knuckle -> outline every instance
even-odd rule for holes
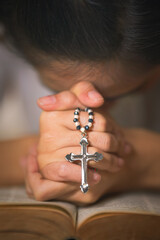
[[[38,154],[37,158],[41,160],[42,163],[46,160],[48,163],[47,159],[47,155],[52,154],[58,147],[58,145],[56,141],[54,141],[54,135],[48,135],[44,134],[44,135],[40,137],[38,146],[37,150]]]
[[[43,148],[44,143],[46,145],[51,142],[52,144],[55,136],[55,133],[51,132],[47,132],[49,131],[45,132],[42,134],[41,135],[39,141],[39,148]]]
[[[117,162],[115,156],[111,155],[110,156],[108,160],[109,166],[109,170],[113,173],[120,171],[119,170],[119,168],[117,166]]]
[[[53,167],[52,169],[51,164],[48,164],[42,168],[41,173],[44,178],[51,180],[55,180],[56,182],[57,176],[57,172],[54,172]]]
[[[104,138],[101,138],[102,146],[103,146],[105,151],[107,151],[111,149],[111,144],[112,140],[110,135],[107,134]]]
[[[78,143],[79,145],[80,140],[80,136],[78,131],[72,131],[73,137],[72,135],[72,139],[74,139],[74,143]]]
[[[50,168],[47,166],[49,165],[47,165],[43,167],[41,167],[41,164],[39,164],[40,168],[40,172],[44,178],[49,179],[50,179]]]
[[[36,190],[36,192],[34,194],[34,198],[38,201],[44,201],[45,199],[45,193],[41,191],[41,188],[38,189],[40,190]]]
[[[40,119],[42,122],[42,123],[47,121],[51,119],[54,120],[55,117],[59,116],[60,112],[61,111],[52,111],[46,112],[48,111],[42,111],[40,115]]]
[[[58,178],[61,178],[59,179],[64,178],[67,176],[67,168],[65,163],[61,163],[59,167],[57,172]]]
[[[101,149],[103,149],[103,151],[109,151],[111,149],[112,145],[112,140],[110,135],[108,134],[103,135],[105,136],[99,135],[98,136],[96,132],[93,136],[93,139],[92,137],[95,146],[100,146]],[[98,148],[97,148],[92,149],[97,151],[97,152],[99,151]]]
[[[113,155],[110,154],[108,161],[110,167],[113,167],[114,165],[114,161],[115,163]]]
[[[64,99],[65,97],[65,104],[68,106],[72,105],[75,100],[75,96],[69,91],[64,91],[64,93],[62,97]]]
[[[98,126],[103,130],[101,131],[105,131],[107,128],[108,121],[107,120],[102,114],[97,113],[97,117],[94,118],[94,121],[97,121]]]
[[[54,129],[54,125],[53,122],[56,122],[56,126],[58,123],[58,118],[60,118],[60,113],[61,115],[60,111],[55,111],[47,112],[43,111],[40,116],[40,122],[39,120],[40,126],[40,132],[42,133],[50,129],[50,128],[53,129]]]
[[[99,152],[100,150],[98,148],[94,147],[90,148],[87,149],[89,149],[89,153],[92,154],[96,153],[94,152]]]
[[[67,176],[67,171],[66,164],[64,163],[58,163],[54,164],[50,164],[48,165],[44,168],[45,170],[44,174],[45,178],[47,178],[54,181],[61,181],[61,180],[66,178]]]
[[[88,81],[82,80],[84,81],[79,81],[81,82],[77,83],[77,88],[84,89],[86,90],[84,91],[87,91],[93,87],[92,83]]]
[[[51,111],[46,113],[48,113],[48,114],[47,118],[48,122],[53,121],[51,122],[56,121],[57,123],[57,119],[60,118],[61,114],[61,111]]]
[[[42,125],[45,121],[47,117],[47,112],[43,111],[42,111],[40,115],[40,125]]]
[[[26,192],[29,197],[32,196],[32,191],[30,189],[26,188]]]

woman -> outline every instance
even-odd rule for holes
[[[32,195],[38,200],[57,199],[75,202],[79,204],[94,202],[108,192],[123,191],[135,189],[160,189],[159,162],[160,153],[159,149],[160,135],[143,129],[125,129],[117,125],[109,116],[109,104],[124,95],[151,85],[159,79],[160,73],[160,18],[159,13],[160,5],[158,1],[95,1],[84,0],[74,1],[59,0],[35,1],[20,1],[2,1],[1,20],[7,29],[6,33],[15,47],[20,50],[21,54],[34,65],[41,75],[42,81],[52,89],[62,92],[54,96],[49,96],[38,100],[39,106],[44,110],[40,120],[40,137],[38,145],[38,152],[34,149],[25,161],[26,183],[28,194]],[[91,189],[85,196],[79,191],[79,184],[81,176],[80,166],[66,162],[63,157],[70,152],[79,153],[79,133],[74,127],[72,120],[74,107],[95,107],[95,123],[88,134],[90,142],[89,153],[97,151],[103,154],[104,160],[99,163],[90,162],[90,167],[95,167],[97,171],[92,170],[88,172]],[[84,113],[81,124],[84,125],[88,117]]]

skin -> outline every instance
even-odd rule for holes
[[[145,70],[141,71],[139,70],[139,66],[135,69],[125,65],[119,62],[120,61],[101,63],[94,63],[70,62],[72,61],[65,62],[61,62],[53,61],[49,66],[44,68],[38,69],[39,72],[45,85],[49,86],[52,89],[59,91],[67,90],[71,88],[75,84],[81,81],[87,81],[93,84],[97,90],[106,100],[109,98],[113,98],[118,96],[122,96],[127,93],[131,92],[144,84],[153,83],[159,79],[160,73],[160,66],[158,65],[154,67],[150,68],[146,68]]]
[[[1,155],[0,162],[0,186],[18,185],[24,183],[24,174],[22,170],[22,168],[20,164],[20,159],[25,159],[25,156],[28,155],[29,149],[30,148],[37,142],[38,144],[38,136],[32,135],[34,136],[26,136],[23,138],[1,141],[0,142],[0,157]]]
[[[145,86],[153,84],[157,80],[160,75],[159,65],[144,72],[137,73],[130,76],[129,71],[116,65],[115,69],[112,67],[109,72],[104,74],[104,65],[92,68],[92,71],[88,72],[88,65],[79,65],[79,71],[72,68],[68,67],[64,85],[64,79],[67,63],[57,63],[58,65],[54,62],[52,66],[52,70],[42,69],[40,71],[44,83],[50,87],[59,91],[64,90],[55,96],[57,101],[53,104],[53,96],[44,97],[38,100],[38,104],[45,112],[41,115],[40,132],[40,139],[37,152],[28,156],[25,167],[27,192],[30,196],[34,196],[38,200],[58,199],[73,202],[79,205],[93,203],[106,193],[113,192],[126,191],[136,189],[160,189],[160,184],[159,174],[157,170],[160,166],[158,160],[160,156],[159,147],[160,135],[141,129],[123,129],[116,124],[112,118],[111,120],[108,113],[109,107],[107,99],[123,95],[131,91],[144,84]],[[80,168],[78,165],[65,162],[62,160],[66,154],[72,151],[76,153],[78,142],[77,132],[73,128],[72,117],[73,109],[78,106],[88,106],[96,108],[96,117],[97,123],[103,121],[103,124],[97,124],[90,134],[91,145],[90,150],[101,152],[105,155],[104,161],[99,164],[96,163],[97,172],[89,171],[89,181],[91,185],[90,191],[85,195],[81,193],[79,189],[80,179]],[[99,90],[100,95],[96,91],[95,100],[88,98],[88,92],[97,90]],[[60,136],[61,132],[65,132],[66,142],[60,139],[53,143],[54,138]],[[125,159],[125,165],[118,168],[118,157]],[[111,133],[115,141],[109,140],[108,147],[103,144]],[[82,122],[87,122],[88,115],[82,117]],[[95,140],[96,138],[104,140],[99,144]],[[128,151],[125,152],[126,143],[130,146]],[[71,141],[76,135],[76,141]],[[153,141],[153,146],[148,148]],[[116,156],[113,161],[109,160],[114,157]],[[95,167],[93,162],[90,166]],[[124,149],[120,153],[119,149]],[[153,153],[154,155],[154,165],[153,162]],[[120,141],[118,138],[120,132]],[[53,72],[54,68],[57,71]]]
[[[159,134],[154,134],[145,130],[133,129],[127,131],[127,136],[131,141],[134,147],[134,154],[129,157],[125,165],[121,170],[115,174],[107,172],[107,174],[103,171],[98,171],[101,175],[101,181],[91,186],[89,191],[84,195],[79,189],[79,183],[54,181],[44,179],[39,170],[37,159],[37,151],[36,146],[32,150],[26,158],[24,164],[24,172],[26,184],[26,189],[29,196],[38,200],[42,201],[52,199],[72,202],[80,206],[87,205],[95,202],[100,199],[104,195],[109,193],[118,192],[123,192],[135,190],[149,189],[154,190],[160,190],[160,184],[159,167],[160,169],[159,157],[160,153],[157,150],[159,146],[160,138]],[[151,152],[154,153],[154,158],[151,159]],[[148,140],[144,142],[144,138]]]
[[[23,158],[23,168],[25,177],[26,187],[28,194],[38,200],[42,200],[54,199],[73,202],[79,205],[89,204],[96,201],[104,195],[111,192],[120,192],[132,190],[147,189],[160,189],[160,180],[159,171],[160,165],[159,161],[160,155],[159,149],[160,137],[158,134],[141,129],[125,129],[118,126],[114,120],[109,117],[109,109],[116,98],[129,93],[142,86],[149,87],[160,77],[160,68],[157,66],[143,70],[133,69],[117,62],[98,64],[63,61],[59,62],[53,61],[46,67],[38,69],[43,83],[51,88],[60,92],[53,96],[49,96],[41,98],[37,102],[39,106],[44,111],[41,117],[40,136],[39,144],[34,147],[34,150],[29,152],[27,157]],[[95,115],[95,125],[89,135],[90,143],[89,152],[94,151],[102,152],[105,157],[101,163],[96,163],[90,162],[90,167],[95,167],[97,170],[90,170],[88,174],[89,178],[90,189],[88,193],[84,195],[79,188],[81,178],[80,167],[75,164],[66,165],[69,163],[63,160],[65,155],[73,150],[78,153],[79,139],[78,133],[73,129],[74,125],[72,121],[73,115],[73,111],[77,106],[82,107],[86,106],[94,108]],[[63,147],[58,149],[53,140],[63,132],[69,141],[63,142]],[[27,153],[26,144],[25,138],[23,142],[24,150],[22,155],[21,148],[17,147],[18,151],[17,156],[21,156]],[[19,175],[16,170],[16,183],[23,183],[22,171]],[[86,123],[88,116],[82,113],[82,123]],[[118,158],[123,159],[124,163],[120,166],[118,163]],[[4,159],[12,159],[13,155],[7,158],[4,151]],[[88,94],[90,91],[95,98],[90,98]],[[57,145],[62,146],[61,137]],[[76,142],[70,141],[74,137],[76,136]],[[66,118],[65,124],[59,121]],[[15,149],[17,144],[11,142]],[[53,97],[56,97],[56,102],[53,103]],[[103,121],[103,130],[101,124],[96,124]],[[102,144],[108,142],[108,147]],[[5,184],[5,179],[0,180]],[[47,162],[52,158],[53,162]],[[104,141],[99,144],[100,139]],[[4,143],[1,144],[4,150]],[[126,150],[126,145],[130,147]]]

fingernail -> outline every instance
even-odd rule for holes
[[[118,158],[118,166],[122,167],[124,164],[124,160],[122,158]]]
[[[132,149],[130,144],[126,143],[128,144],[125,144],[124,150],[126,154],[129,154],[130,153]]]
[[[98,101],[103,99],[103,96],[102,98],[101,94],[94,90],[88,92],[88,97],[93,101]]]
[[[99,174],[95,173],[94,172],[93,177],[94,181],[97,183],[101,180],[101,176]]]
[[[43,97],[38,99],[38,103],[41,105],[51,105],[55,103],[56,101],[56,97],[54,96],[45,96],[47,97]]]

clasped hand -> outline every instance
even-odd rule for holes
[[[111,175],[114,175],[116,180],[116,173],[122,169],[125,163],[125,157],[131,153],[132,149],[130,145],[124,138],[123,129],[119,127],[109,115],[106,110],[106,106],[103,98],[97,91],[97,97],[94,102],[88,98],[87,91],[96,91],[93,85],[89,82],[82,81],[76,84],[68,91],[64,91],[52,96],[45,97],[38,100],[38,105],[44,110],[41,115],[40,120],[40,136],[38,146],[34,146],[26,158],[25,177],[27,193],[31,196],[38,200],[48,200],[52,199],[73,202],[79,205],[87,204],[95,202],[102,196],[108,192],[112,191],[112,184],[119,180],[109,181]],[[82,135],[78,129],[77,131],[73,122],[74,110],[77,107],[85,108],[85,106],[92,107],[94,111],[94,122],[91,131],[87,131],[89,144],[88,149],[88,153],[92,154],[96,152],[102,153],[104,159],[96,163],[93,161],[88,161],[88,181],[90,188],[88,192],[84,194],[80,191],[81,175],[81,166],[75,163],[66,162],[65,155],[72,152],[75,154],[80,154],[80,147],[79,143]],[[88,115],[86,112],[81,112],[80,117],[81,126],[83,126],[87,123]],[[56,98],[56,102],[53,104],[53,98]]]

